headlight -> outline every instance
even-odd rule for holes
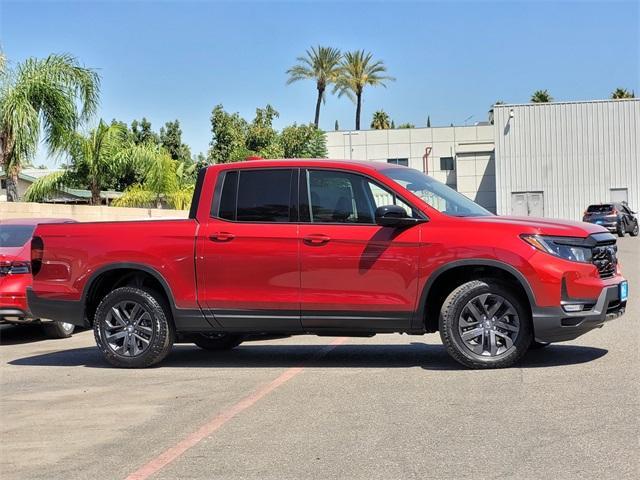
[[[590,247],[580,245],[584,240],[579,238],[567,237],[554,237],[539,235],[521,235],[522,239],[537,249],[561,258],[572,261],[587,263],[591,262],[592,251]]]

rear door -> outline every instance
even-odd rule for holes
[[[298,169],[288,168],[244,169],[224,171],[219,176],[210,220],[204,227],[199,246],[200,267],[199,274],[199,296],[220,325],[227,329],[241,331],[297,331],[301,329],[299,293],[300,288],[298,231],[296,206],[297,200]]]
[[[401,204],[413,215],[411,208],[388,190],[369,178],[355,173],[335,170],[313,169],[301,172],[300,214],[303,221],[300,225],[301,272],[301,305],[303,327],[315,330],[396,331],[408,328],[417,300],[418,257],[421,226],[399,229],[375,225],[375,207],[392,204]]]

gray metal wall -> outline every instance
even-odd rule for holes
[[[540,191],[543,199],[543,214],[547,217],[581,220],[584,209],[591,203],[608,202],[626,191],[629,204],[633,210],[640,210],[640,99],[496,106],[494,112],[494,133],[496,152],[497,213],[506,215],[524,212],[522,203],[527,197],[526,192],[530,192],[530,213],[539,213]]]

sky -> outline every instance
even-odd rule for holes
[[[497,100],[522,104],[536,89],[547,89],[556,100],[606,99],[617,86],[640,92],[640,2],[516,1],[331,2],[107,1],[0,1],[0,44],[12,65],[29,57],[43,57],[51,53],[71,53],[85,66],[96,69],[101,78],[101,103],[94,125],[100,117],[108,121],[114,118],[128,122],[146,117],[157,131],[167,121],[180,119],[184,140],[194,153],[207,151],[211,137],[209,116],[216,103],[251,119],[257,107],[271,104],[281,113],[275,127],[313,121],[316,93],[312,80],[286,85],[286,71],[309,46],[324,45],[346,50],[365,49],[384,62],[395,81],[386,88],[366,88],[364,95],[362,126],[369,126],[373,112],[383,108],[397,124],[408,122],[424,127],[429,115],[432,126],[457,125],[486,120],[489,107]],[[355,106],[347,97],[328,96],[322,108],[320,127],[331,131],[337,119],[341,130],[354,128]],[[41,148],[35,163],[56,164]]]

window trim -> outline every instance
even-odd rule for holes
[[[429,216],[419,208],[417,208],[413,202],[408,201],[405,197],[391,189],[369,174],[344,168],[314,166],[312,167],[279,166],[275,167],[259,167],[226,169],[219,172],[216,181],[214,189],[210,213],[210,218],[223,222],[234,224],[294,225],[327,225],[350,226],[379,226],[375,223],[316,222],[306,221],[301,220],[301,212],[302,176],[307,179],[306,172],[310,170],[331,171],[336,172],[347,173],[361,176],[374,183],[384,190],[390,191],[390,193],[402,201],[418,214],[420,218],[429,221]],[[297,220],[291,220],[291,213],[289,222],[249,222],[225,219],[218,216],[223,185],[227,173],[234,172],[264,170],[283,170],[297,170],[297,193],[290,191],[290,203],[289,207],[291,212],[293,198],[295,198],[295,208],[297,212]],[[296,182],[292,176],[291,189]],[[240,178],[240,172],[238,175],[238,183]],[[236,196],[237,196],[239,189],[236,189]],[[236,209],[237,207],[237,197],[236,199]]]
[[[325,171],[345,173],[360,176],[375,184],[380,188],[390,193],[394,198],[394,200],[399,199],[407,205],[423,219],[428,221],[429,217],[412,203],[408,201],[402,196],[379,181],[379,180],[365,173],[355,171],[347,169],[315,167],[304,167],[300,168],[300,174],[305,176],[304,177],[308,186],[308,171]],[[309,209],[309,220],[304,221],[300,220],[299,223],[303,225],[317,225],[362,226],[379,226],[375,223],[359,223],[337,222],[317,222],[311,221],[311,209]],[[307,186],[308,201],[310,205],[310,192]]]
[[[279,166],[277,167],[268,167],[225,169],[218,174],[214,190],[210,213],[210,218],[223,222],[235,224],[253,224],[276,225],[293,225],[299,223],[299,194],[294,196],[294,189],[299,183],[300,167],[290,166]],[[291,171],[289,198],[289,221],[284,222],[280,221],[276,222],[260,221],[237,221],[237,206],[239,191],[241,171],[258,171],[262,170],[287,170]],[[220,210],[221,195],[227,173],[238,172],[237,180],[235,206],[235,215],[236,219],[230,220],[219,216]],[[297,211],[297,220],[292,220],[292,211]]]

